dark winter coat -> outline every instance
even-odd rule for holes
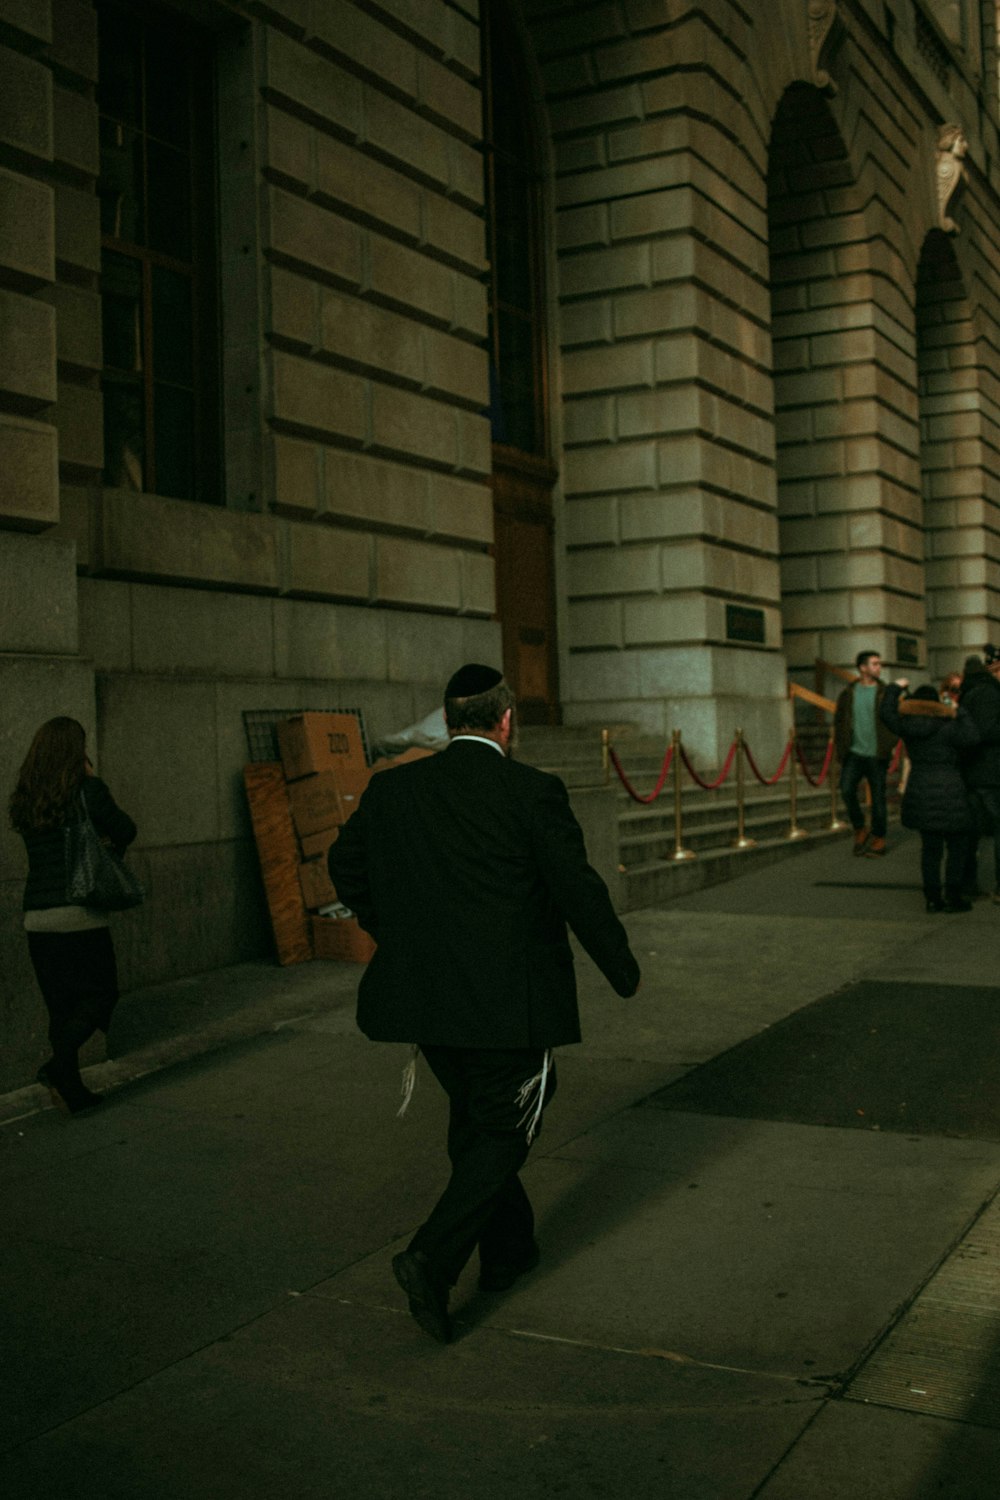
[[[29,832],[23,834],[28,855],[29,867],[23,902],[24,910],[37,910],[76,903],[68,903],[66,891],[65,838],[64,827]],[[89,815],[99,835],[108,839],[117,852],[121,852],[135,839],[137,830],[133,821],[115,802],[106,784],[97,776],[86,776],[81,786]]]
[[[352,908],[379,945],[359,984],[358,1026],[371,1039],[487,1049],[550,1047],[580,1040],[573,955],[567,936],[567,923],[617,992],[626,997],[638,987],[639,969],[603,881],[587,861],[582,833],[560,779],[502,756],[487,741],[456,740],[442,753],[374,776],[357,809],[329,851],[328,867],[339,898]]]
[[[955,718],[902,715],[897,711],[902,689],[893,684],[887,688],[881,710],[882,719],[893,734],[903,739],[912,766],[902,804],[902,821],[904,826],[924,832],[947,833],[969,832],[973,828],[972,814],[959,763],[962,753],[978,743],[978,731],[970,716],[960,707]]]
[[[965,675],[960,694],[961,707],[969,714],[979,733],[980,744],[962,757],[962,768],[966,784],[971,789],[1000,787],[1000,683],[986,670]]]

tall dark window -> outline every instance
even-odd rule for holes
[[[126,8],[107,0],[99,5],[100,203],[102,242],[103,377],[105,484],[181,498],[220,502],[214,217],[214,115],[212,39],[185,27],[167,13],[133,2]]]
[[[544,300],[540,238],[541,206],[540,172],[531,132],[532,111],[526,88],[525,65],[507,7],[497,0],[482,6],[484,50],[484,132],[487,227],[490,277],[491,410],[494,442],[529,454],[544,455],[548,447],[545,415]]]

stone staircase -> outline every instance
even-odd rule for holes
[[[735,766],[723,787],[710,793],[696,786],[684,771],[682,797],[683,847],[694,852],[695,859],[674,862],[675,837],[673,771],[657,801],[644,807],[630,799],[613,769],[606,791],[610,802],[605,814],[616,822],[618,892],[616,904],[623,912],[661,904],[673,897],[736,877],[747,869],[749,860],[770,862],[790,856],[831,833],[830,785],[815,790],[799,774],[796,825],[810,836],[791,840],[788,772],[776,788],[762,787],[746,770],[745,833],[756,842],[753,848],[738,851],[731,847],[738,831]],[[601,728],[596,726],[522,728],[517,753],[520,760],[559,774],[572,792],[605,787],[601,756]],[[666,746],[628,725],[611,725],[610,736],[629,780],[640,794],[649,794],[659,777]],[[814,772],[821,763],[823,745],[819,741],[805,752]]]

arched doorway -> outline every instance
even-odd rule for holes
[[[928,668],[935,679],[960,668],[965,655],[980,650],[991,634],[989,590],[992,581],[1000,582],[1000,567],[990,559],[981,520],[988,477],[984,473],[983,419],[976,340],[966,289],[950,237],[937,228],[929,233],[923,245],[918,269],[916,314],[921,468],[925,540],[928,629]]]
[[[824,96],[812,85],[794,84],[784,93],[773,123],[768,183],[777,477],[785,650],[790,671],[807,681],[817,659],[847,666],[860,649],[878,650],[888,664],[915,667],[923,661],[924,619],[918,440],[911,302],[905,269],[889,242],[868,225],[842,135]]]
[[[489,277],[490,382],[493,447],[494,545],[498,615],[501,623],[505,672],[517,695],[520,718],[527,723],[556,723],[559,719],[554,576],[552,491],[557,472],[550,458],[546,346],[546,304],[542,225],[543,204],[541,160],[533,124],[535,112],[521,40],[507,5],[491,0],[482,7],[485,175]]]

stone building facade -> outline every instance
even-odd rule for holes
[[[374,739],[433,707],[442,679],[459,659],[504,660],[530,718],[576,724],[631,721],[660,736],[679,726],[703,764],[714,764],[738,723],[764,758],[785,738],[789,673],[812,684],[817,659],[842,664],[869,645],[893,664],[936,675],[1000,633],[1000,200],[996,4],[982,0],[178,0],[0,0],[0,768],[7,787],[38,723],[67,711],[87,724],[100,768],[142,827],[138,858],[156,900],[119,929],[125,984],[151,982],[267,950],[241,785],[244,710],[360,705]],[[39,1030],[17,928],[23,854],[7,829],[0,833],[0,902],[9,1052],[28,1056]]]

